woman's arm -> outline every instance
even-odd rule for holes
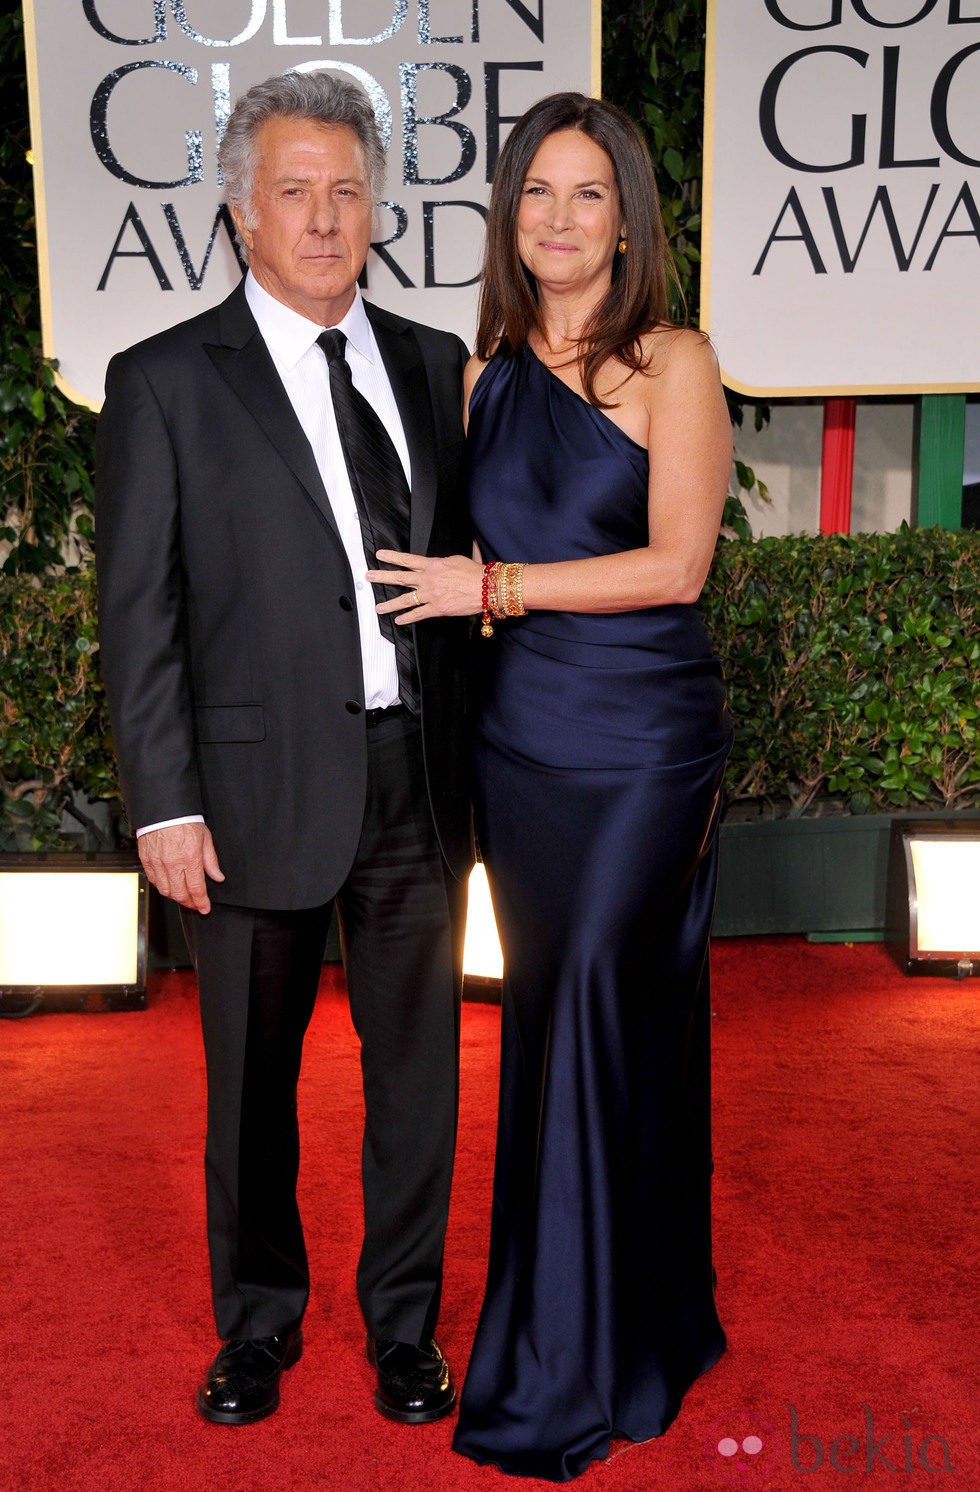
[[[477,380],[487,365],[487,362],[479,358],[474,354],[468,360],[465,366],[463,376],[463,418],[464,428],[468,426],[468,420],[470,399]]]
[[[731,469],[731,427],[714,353],[707,340],[695,331],[659,332],[652,373],[634,376],[620,394],[642,402],[650,464],[649,497],[649,544],[639,549],[585,559],[526,565],[523,578],[523,598],[526,609],[608,613],[697,600],[707,575],[717,539]],[[401,569],[368,572],[368,580],[406,585],[411,593],[380,605],[378,610],[397,612],[398,622],[413,622],[433,616],[473,614],[481,610],[482,574],[479,564],[460,555],[440,560],[380,550],[378,558]],[[472,358],[467,368],[467,399],[483,366]],[[422,604],[415,606],[412,591],[417,591]],[[631,425],[641,412],[634,406]],[[521,555],[505,557],[519,563]]]
[[[659,367],[640,381],[648,419],[646,441],[649,458],[649,545],[639,549],[584,560],[528,566],[524,574],[524,601],[528,609],[554,609],[596,612],[612,612],[676,602],[693,602],[699,596],[712,561],[730,476],[732,453],[731,425],[713,350],[707,340],[694,330],[658,333],[664,348]]]

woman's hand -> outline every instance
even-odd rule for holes
[[[482,565],[475,560],[462,555],[431,557],[379,549],[377,559],[395,568],[368,571],[366,577],[370,583],[405,587],[405,594],[379,603],[376,608],[378,613],[394,613],[396,624],[402,625],[434,617],[465,616],[480,613],[482,604]]]

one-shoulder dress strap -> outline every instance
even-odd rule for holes
[[[500,353],[494,353],[480,373],[470,393],[468,409],[470,417],[478,409],[483,401],[487,398],[489,391],[500,375],[510,357]]]

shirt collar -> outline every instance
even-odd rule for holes
[[[284,368],[292,369],[315,344],[324,328],[278,300],[262,287],[249,270],[245,282],[245,297],[263,338],[277,362]],[[336,327],[346,335],[350,345],[368,361],[374,361],[374,342],[360,290],[355,284],[353,304]]]

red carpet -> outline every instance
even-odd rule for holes
[[[661,1441],[615,1450],[574,1485],[617,1492],[711,1492],[715,1489],[884,1486],[980,1489],[977,1437],[976,1165],[978,982],[903,978],[880,946],[812,946],[796,938],[721,941],[715,948],[716,1253],[721,1314],[731,1338],[727,1357],[691,1391],[679,1420]],[[304,1359],[285,1378],[281,1411],[254,1428],[209,1427],[193,1411],[195,1385],[214,1348],[207,1289],[201,1169],[204,1068],[190,975],[154,975],[147,1012],[109,1015],[42,1015],[0,1024],[0,1120],[3,1148],[0,1490],[10,1492],[279,1492],[283,1489],[501,1489],[516,1485],[492,1469],[480,1470],[450,1452],[451,1420],[427,1427],[394,1427],[375,1413],[352,1285],[359,1223],[356,1181],[360,1107],[357,1052],[340,986],[327,977],[308,1043],[302,1100],[304,1131],[303,1199],[314,1279]],[[464,1006],[461,1133],[440,1340],[461,1378],[483,1282],[496,1088],[497,1010]]]

